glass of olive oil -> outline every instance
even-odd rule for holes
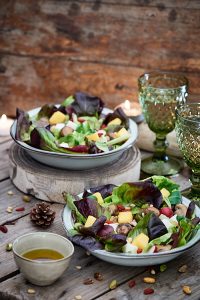
[[[168,146],[168,143],[165,136],[174,129],[176,117],[175,112],[176,107],[186,102],[186,98],[188,94],[188,79],[182,75],[169,72],[153,72],[151,73],[146,73],[139,77],[138,81],[139,93],[139,100],[143,110],[143,112],[146,122],[151,130],[155,133],[156,137],[154,144],[155,151],[152,157],[148,157],[142,161],[141,168],[145,173],[153,175],[173,175],[179,172],[182,164],[176,159],[167,155],[166,150]]]
[[[179,147],[183,155],[183,157],[188,166],[191,168],[192,172],[191,178],[190,178],[192,185],[191,189],[185,193],[187,197],[195,201],[200,207],[200,103],[189,103],[191,104],[186,104],[179,107],[176,111],[177,119],[175,128]]]

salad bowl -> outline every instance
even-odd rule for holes
[[[75,229],[74,216],[72,213],[71,205],[66,205],[63,211],[62,216],[63,226],[66,231],[68,238],[78,245],[82,246],[86,249],[90,251],[92,255],[96,256],[98,258],[107,262],[119,265],[128,266],[148,266],[160,264],[165,263],[174,259],[182,254],[186,252],[192,247],[200,241],[200,233],[199,226],[196,232],[188,242],[184,244],[184,245],[160,252],[152,252],[152,247],[149,251],[140,253],[124,253],[121,251],[115,252],[107,251],[104,249],[95,249],[93,243],[88,239],[84,245],[83,241],[79,237],[78,239],[69,237]],[[192,206],[190,200],[182,196],[181,203],[186,207]],[[193,213],[196,219],[200,218],[200,207],[195,206]],[[83,193],[78,196],[80,200],[83,196]]]
[[[111,164],[119,158],[122,154],[126,150],[133,146],[136,141],[138,134],[137,124],[132,120],[127,118],[128,122],[128,127],[129,137],[121,144],[116,148],[104,152],[91,154],[74,152],[68,153],[64,151],[62,152],[56,152],[48,151],[48,149],[42,149],[35,147],[16,137],[17,133],[17,120],[15,120],[11,128],[10,134],[14,141],[21,147],[33,158],[38,161],[51,167],[74,170],[82,170],[100,167],[107,164]],[[41,107],[28,111],[28,116],[33,119],[40,111]],[[103,108],[102,113],[105,117],[109,114],[113,113],[113,111],[107,108]],[[59,107],[56,104],[55,107]]]

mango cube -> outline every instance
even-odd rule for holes
[[[95,142],[99,140],[100,138],[98,134],[99,133],[93,133],[95,134],[91,134],[86,136],[89,142],[90,141],[94,141]]]
[[[100,193],[98,192],[94,193],[93,196],[95,196],[97,200],[97,201],[100,205],[104,203],[104,201]]]
[[[149,237],[143,233],[141,233],[133,239],[132,245],[136,246],[140,249],[144,250],[146,246],[147,246],[149,241]]]
[[[90,215],[89,215],[84,226],[87,227],[89,227],[93,225],[96,220],[96,218],[94,216]]]
[[[133,218],[132,212],[130,211],[125,211],[123,212],[119,212],[118,217],[118,223],[128,223],[132,222]]]
[[[53,114],[50,118],[49,121],[50,125],[55,125],[59,123],[64,123],[66,120],[66,114],[65,116],[62,112],[58,111],[54,113]]]
[[[116,139],[117,137],[121,137],[121,136],[129,134],[127,130],[123,127],[123,128],[119,130],[119,131],[115,133]]]
[[[167,189],[163,188],[162,187],[161,192],[163,197],[165,198],[169,197],[170,193]]]
[[[115,118],[115,119],[111,121],[107,124],[108,126],[111,125],[120,125],[122,123],[121,119],[117,118]]]

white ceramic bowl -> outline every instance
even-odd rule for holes
[[[136,254],[118,253],[114,253],[103,250],[99,250],[91,251],[91,254],[107,262],[119,265],[128,266],[148,266],[165,263],[174,259],[183,253],[184,253],[200,241],[200,229],[195,236],[184,246],[180,247],[168,251],[157,253],[148,254],[150,253],[139,254],[135,255]],[[64,207],[62,218],[64,227],[68,235],[68,231],[73,228],[73,221],[70,209],[66,206]],[[190,201],[184,197],[182,199],[182,203],[188,206]],[[195,211],[196,216],[200,217],[200,208],[196,206]]]
[[[49,285],[59,278],[67,268],[69,264],[71,258],[74,252],[74,247],[72,243],[66,238],[56,234],[47,232],[36,232],[27,234],[21,236],[16,239],[13,244],[13,252],[16,263],[20,270],[27,279],[32,283],[36,285],[43,286]],[[51,249],[57,251],[62,254],[64,258],[57,260],[46,261],[32,260],[23,257],[22,254],[26,252],[35,249]]]
[[[39,149],[30,146],[24,142],[19,141],[15,138],[17,121],[15,120],[11,128],[10,134],[14,141],[21,147],[26,150],[26,151],[31,157],[40,162],[49,166],[63,169],[78,170],[83,170],[87,169],[96,168],[113,162],[117,160],[125,150],[129,149],[136,141],[138,135],[138,131],[137,124],[133,120],[129,119],[129,130],[131,134],[130,138],[121,146],[119,148],[110,151],[106,153],[92,154],[69,154],[52,152]],[[37,108],[28,112],[30,116],[37,114],[41,108]],[[104,108],[103,111],[104,114],[107,114],[113,110],[106,108]]]

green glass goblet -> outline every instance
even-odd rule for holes
[[[190,178],[192,185],[191,189],[186,193],[184,195],[193,200],[200,206],[200,103],[191,103],[180,106],[178,109],[177,107],[176,113],[177,119],[175,128],[178,144],[181,151],[184,159],[188,166],[191,168],[192,172],[191,178]]]
[[[168,72],[152,72],[141,75],[138,80],[139,94],[139,100],[142,107],[145,119],[150,129],[156,134],[156,138],[154,142],[155,151],[152,157],[147,158],[142,161],[141,168],[145,173],[153,175],[173,175],[179,172],[181,167],[180,161],[167,155],[166,150],[168,143],[165,136],[174,129],[176,117],[175,114],[175,109],[177,106],[186,102],[188,86],[188,79],[182,75]]]

